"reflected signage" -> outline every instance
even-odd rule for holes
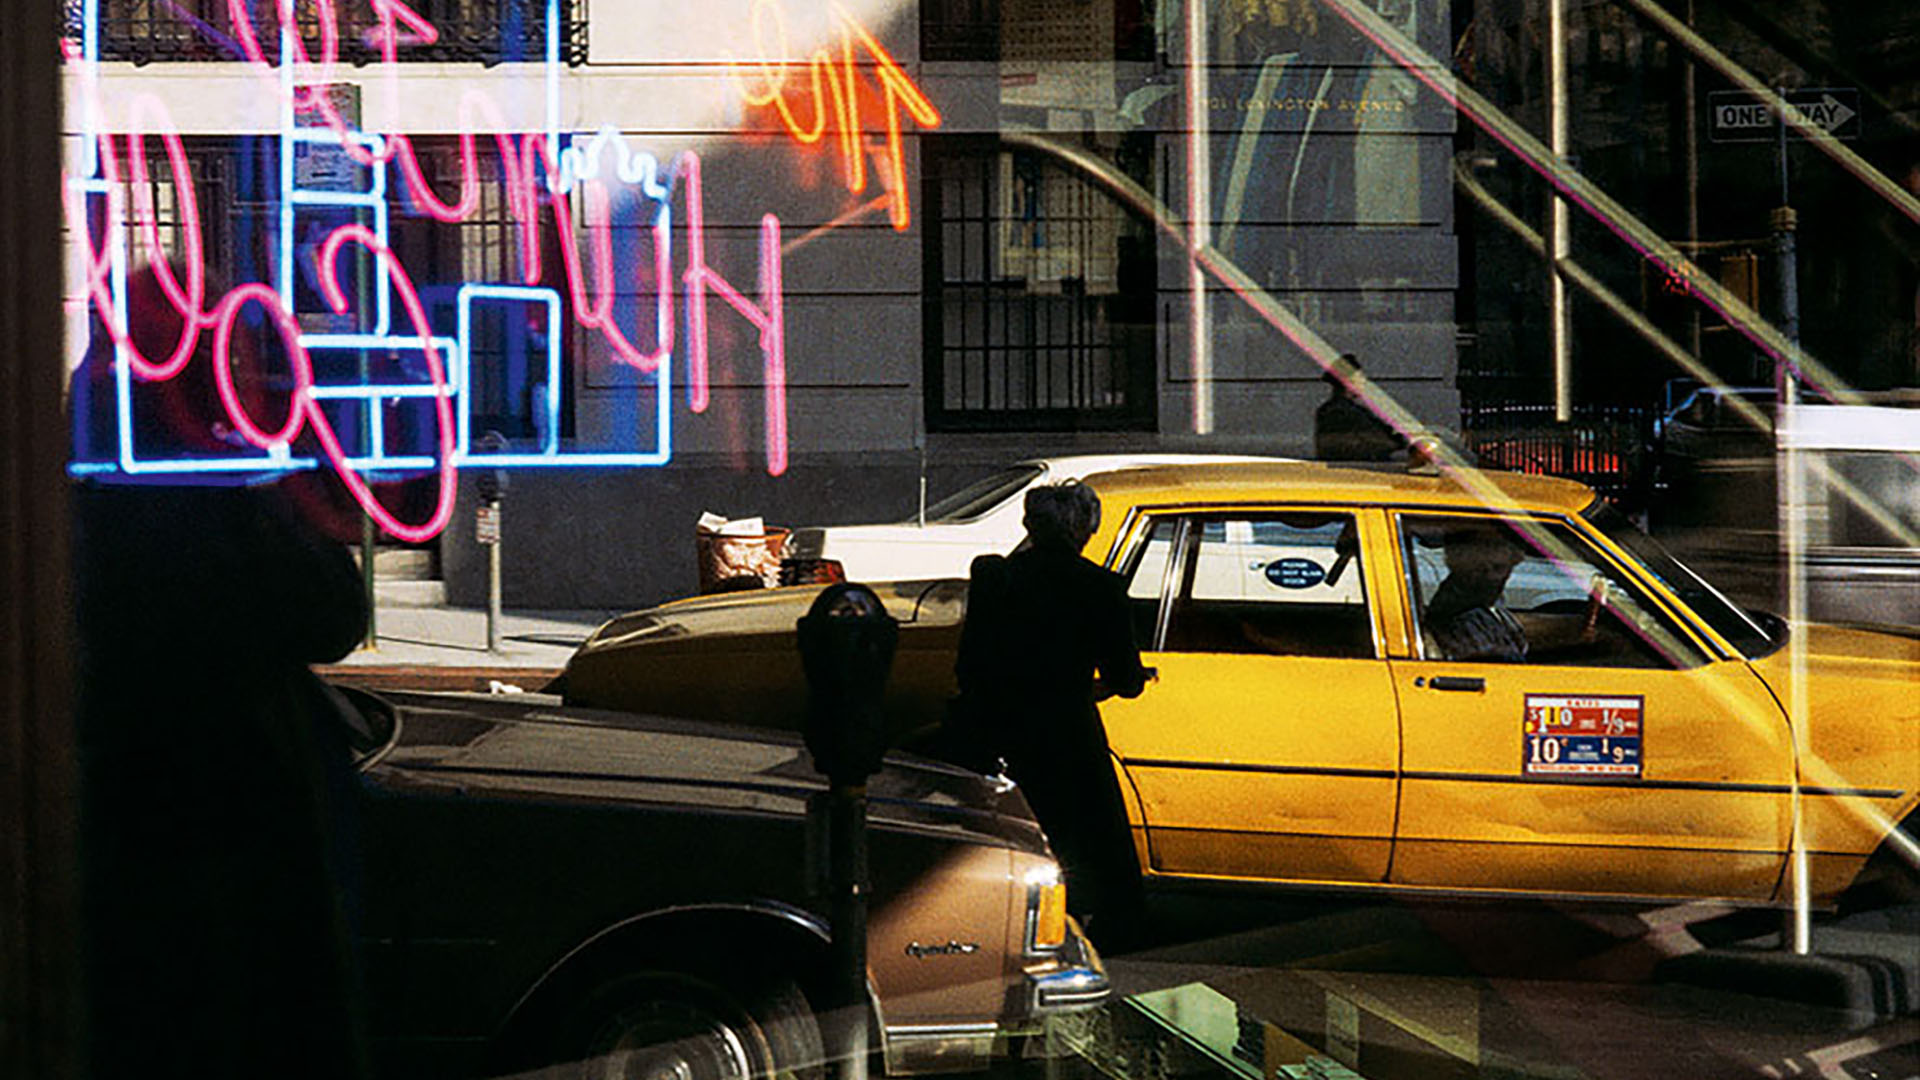
[[[340,32],[333,0],[316,0],[296,17],[294,0],[277,0],[278,25],[304,28],[263,45],[247,0],[228,0],[234,48],[278,105],[278,170],[269,280],[244,282],[213,296],[201,234],[201,200],[179,128],[157,97],[138,97],[109,125],[100,103],[98,0],[86,0],[79,39],[62,44],[78,76],[79,164],[64,183],[69,224],[84,254],[84,300],[95,320],[97,345],[111,350],[111,402],[89,402],[113,410],[113,450],[72,466],[74,473],[181,479],[331,468],[383,530],[410,542],[437,536],[451,516],[456,470],[462,466],[538,468],[660,466],[672,460],[674,366],[682,363],[690,411],[709,407],[710,321],[729,312],[745,325],[761,358],[766,469],[777,476],[788,467],[782,225],[772,212],[760,217],[753,283],[709,263],[700,156],[688,150],[663,163],[609,127],[587,134],[559,130],[559,0],[546,0],[545,131],[510,133],[496,102],[474,91],[461,100],[455,192],[435,191],[409,135],[360,130],[355,97],[334,79]],[[740,89],[750,106],[772,109],[803,144],[836,131],[851,192],[866,190],[869,154],[875,155],[896,229],[909,223],[901,150],[901,115],[930,128],[940,114],[868,30],[836,4],[839,58],[822,49],[809,61],[814,121],[800,125],[781,62],[748,61]],[[483,197],[481,137],[489,138],[518,254],[517,278],[501,281],[417,282],[395,249],[390,219],[394,196],[433,221],[456,225],[474,220]],[[642,376],[636,394],[652,393],[651,445],[589,450],[561,437],[563,309],[601,352]],[[532,370],[534,439],[508,450],[475,446],[475,384],[499,358],[476,349],[477,327],[488,318],[522,320],[540,352]],[[135,445],[137,386],[180,378],[204,343],[231,445],[217,453],[165,454]],[[284,354],[283,401],[247,404],[235,387],[236,326],[276,330]],[[179,335],[151,356],[136,345],[128,286],[135,273],[150,274]],[[403,521],[377,498],[367,476],[424,471],[438,476],[434,510],[423,520]],[[438,40],[434,22],[397,0],[372,0],[382,66],[394,64],[399,46]],[[633,282],[616,280],[616,255],[630,256],[653,300],[648,341],[617,317],[617,297],[634,295]],[[179,240],[170,251],[151,201],[154,142],[167,160]],[[389,414],[403,404],[426,408],[431,435],[388,446]],[[371,376],[367,357],[409,356],[405,377]],[[756,38],[778,25],[779,9],[764,0],[754,8]],[[430,319],[425,287],[453,295],[452,314]],[[885,138],[870,146],[862,115],[884,117]],[[557,279],[542,266],[557,256]]]

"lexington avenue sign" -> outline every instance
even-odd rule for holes
[[[1716,142],[1755,142],[1776,140],[1779,119],[1769,99],[1741,91],[1717,91],[1710,94],[1710,138]],[[1838,139],[1849,140],[1858,138],[1861,126],[1860,99],[1858,88],[1812,88],[1786,91],[1787,106],[1812,125]],[[1789,137],[1800,137],[1797,131],[1789,127]]]

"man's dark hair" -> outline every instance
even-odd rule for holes
[[[1101,516],[1099,496],[1089,487],[1077,480],[1032,488],[1025,496],[1023,522],[1034,545],[1061,547],[1078,552],[1098,528]]]

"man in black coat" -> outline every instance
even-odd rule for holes
[[[1067,873],[1069,904],[1089,916],[1089,931],[1108,948],[1136,934],[1142,907],[1140,873],[1097,701],[1109,696],[1138,697],[1152,673],[1142,666],[1132,632],[1123,579],[1078,554],[1099,525],[1098,495],[1081,483],[1035,488],[1025,497],[1027,541],[1010,556],[981,556],[972,565],[968,610],[955,667],[961,691],[958,721],[987,758],[998,756],[1021,787]]]

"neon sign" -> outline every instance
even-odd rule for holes
[[[830,116],[837,127],[847,189],[856,195],[868,189],[866,142],[860,101],[862,85],[856,76],[855,45],[874,63],[886,125],[881,183],[887,194],[893,228],[904,231],[910,224],[910,201],[905,180],[901,119],[902,109],[925,129],[937,128],[942,121],[939,112],[888,52],[840,3],[831,5],[841,45],[839,62],[825,46],[816,49],[804,64],[810,80],[810,124],[803,124],[787,98],[788,40],[782,7],[777,0],[755,0],[750,21],[758,56],[754,61],[735,63],[742,96],[750,106],[771,107],[787,133],[801,145],[814,145],[824,137]],[[765,23],[772,23],[774,59],[768,58]]]
[[[454,325],[438,327],[392,244],[389,182],[419,214],[446,224],[470,221],[483,200],[476,129],[507,130],[496,105],[483,94],[469,93],[460,104],[456,195],[434,192],[408,136],[358,131],[323,88],[338,54],[338,27],[334,0],[312,0],[318,58],[297,32],[293,0],[276,0],[280,24],[279,63],[269,61],[244,0],[229,0],[233,47],[276,96],[278,175],[271,280],[240,283],[220,297],[209,297],[198,198],[184,142],[162,103],[148,96],[132,101],[124,136],[104,132],[98,93],[98,0],[85,0],[82,41],[66,57],[81,67],[82,166],[66,182],[68,216],[84,257],[84,298],[112,346],[112,386],[117,435],[113,461],[75,462],[73,472],[172,477],[332,468],[365,511],[388,533],[414,542],[437,536],[450,518],[458,467],[639,467],[664,465],[672,458],[672,379],[676,345],[685,357],[688,408],[701,414],[710,404],[709,301],[717,299],[750,327],[762,359],[766,468],[774,476],[787,469],[786,367],[781,226],[771,212],[760,219],[758,279],[751,297],[708,261],[701,158],[685,151],[665,166],[611,129],[563,137],[558,125],[559,0],[546,2],[546,132],[493,134],[505,205],[519,236],[518,281],[464,281],[454,295]],[[564,445],[561,437],[562,309],[654,393],[652,449],[604,451]],[[476,326],[485,308],[525,310],[544,345],[533,448],[477,450],[473,440]],[[816,52],[816,73],[833,80],[837,122],[852,191],[866,188],[866,144],[852,59],[856,43],[872,59],[887,115],[882,170],[896,227],[905,228],[909,214],[901,163],[900,112],[925,126],[938,125],[938,113],[873,36],[836,5],[844,66]],[[213,456],[144,456],[135,446],[134,386],[178,378],[210,333],[211,376],[233,437],[233,452]],[[291,379],[285,421],[270,429],[257,420],[236,387],[234,333],[249,306],[279,333]],[[654,340],[637,345],[617,317],[613,200],[640,209],[645,222],[620,231],[622,245],[651,244]],[[147,356],[135,342],[127,297],[136,247],[181,329],[164,356]],[[425,521],[403,522],[376,497],[367,475],[393,470],[435,473],[439,492]],[[437,27],[399,0],[370,0],[379,24],[369,37],[389,65],[402,44],[437,40]],[[177,266],[164,245],[151,194],[148,140],[157,139],[167,157],[181,239]],[[319,374],[315,357],[403,353],[419,357],[412,377],[375,381],[363,361],[357,380]],[[400,402],[431,404],[431,448],[389,448],[386,411]],[[296,169],[296,160],[319,151],[350,163],[351,182],[313,183]],[[543,283],[543,211],[556,238],[561,287]],[[301,310],[295,268],[310,269],[325,311]],[[327,407],[362,409],[361,434],[343,440]],[[675,289],[674,204],[684,212],[685,253]],[[785,103],[780,84],[770,78],[748,104]],[[350,296],[344,254],[371,283]],[[296,456],[290,448],[305,435],[320,446],[319,456]],[[306,256],[300,227],[327,229]],[[584,207],[584,243],[573,223],[573,200]],[[675,334],[676,293],[687,323],[684,338]],[[296,69],[320,84],[295,86]],[[312,325],[332,318],[353,328]]]

